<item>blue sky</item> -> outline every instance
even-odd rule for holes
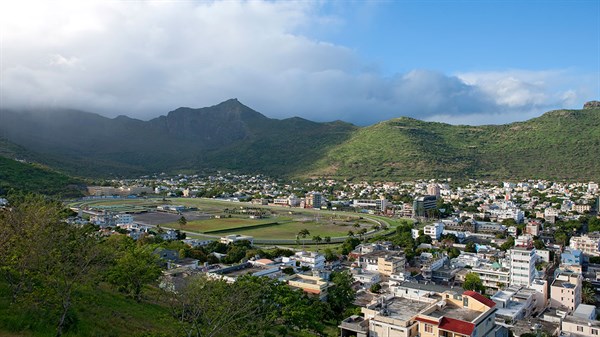
[[[439,70],[448,73],[492,70],[512,68],[534,70],[575,68],[582,71],[598,71],[599,62],[598,45],[600,38],[600,1],[379,1],[366,3],[356,2],[345,8],[331,4],[323,7],[323,13],[342,16],[344,23],[342,27],[324,34],[328,40],[355,50],[367,60],[377,61],[385,72],[405,72],[415,68]]]
[[[123,114],[142,119],[152,118],[182,106],[197,107],[210,106],[233,97],[274,119],[298,116],[317,121],[345,120],[362,126],[401,116],[459,124],[495,124],[530,119],[555,108],[580,108],[585,101],[600,98],[600,1],[222,1],[58,1],[25,0],[16,2],[0,2],[1,74],[0,105],[4,107],[58,106],[87,110],[111,117]]]

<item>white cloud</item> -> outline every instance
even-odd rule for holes
[[[570,73],[566,71],[517,71],[466,73],[450,76],[422,69],[387,77],[374,70],[353,51],[345,47],[307,37],[301,32],[313,29],[322,30],[330,25],[337,30],[343,23],[343,19],[319,15],[319,3],[243,1],[212,2],[108,1],[17,1],[0,3],[0,29],[2,37],[1,87],[4,106],[23,105],[53,105],[77,108],[113,116],[124,114],[141,118],[154,117],[181,106],[202,107],[234,97],[268,116],[280,118],[296,115],[320,121],[339,119],[364,124],[405,115],[426,119],[484,122],[492,115],[499,123],[529,115],[534,111],[543,112],[546,107],[567,106],[582,102],[582,88],[568,85],[577,81],[571,77],[566,86],[558,81]]]

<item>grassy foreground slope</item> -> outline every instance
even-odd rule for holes
[[[74,308],[78,320],[73,329],[67,331],[63,336],[67,337],[72,336],[84,337],[101,336],[176,336],[174,319],[170,315],[169,309],[163,304],[159,304],[149,300],[138,302],[112,290],[107,286],[101,284],[97,289],[90,289],[79,295],[86,299]],[[22,309],[14,305],[9,305],[10,294],[5,284],[0,281],[0,336],[52,337],[56,335],[55,320],[45,317],[38,312]]]
[[[549,179],[600,179],[600,171],[595,169],[600,146],[600,108],[579,110],[562,110],[549,112],[540,117],[523,122],[501,125],[469,126],[420,121],[409,118],[398,118],[360,129],[346,142],[333,148],[307,171],[308,176],[350,177],[394,179],[432,178],[436,177],[510,179],[544,178]]]

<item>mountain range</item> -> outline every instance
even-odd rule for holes
[[[87,112],[65,109],[0,109],[0,155],[9,158],[17,158],[38,162],[68,174],[87,177],[134,176],[158,172],[194,172],[217,169],[286,177],[323,177],[398,180],[422,178],[444,178],[527,179],[531,178],[589,180],[600,178],[596,163],[600,147],[600,108],[593,103],[580,110],[556,110],[527,121],[501,125],[471,126],[429,122],[403,117],[361,128],[341,121],[319,123],[296,117],[281,120],[269,118],[240,103],[237,99],[231,99],[214,106],[199,109],[179,108],[163,116],[146,121],[121,116],[110,118]]]

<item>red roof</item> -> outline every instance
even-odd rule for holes
[[[472,291],[464,291],[462,296],[468,296],[474,299],[491,308],[495,306],[497,304],[496,303],[482,295],[476,292]]]
[[[446,317],[443,317],[438,327],[440,329],[457,333],[464,335],[470,336],[473,332],[475,325],[472,323]]]

